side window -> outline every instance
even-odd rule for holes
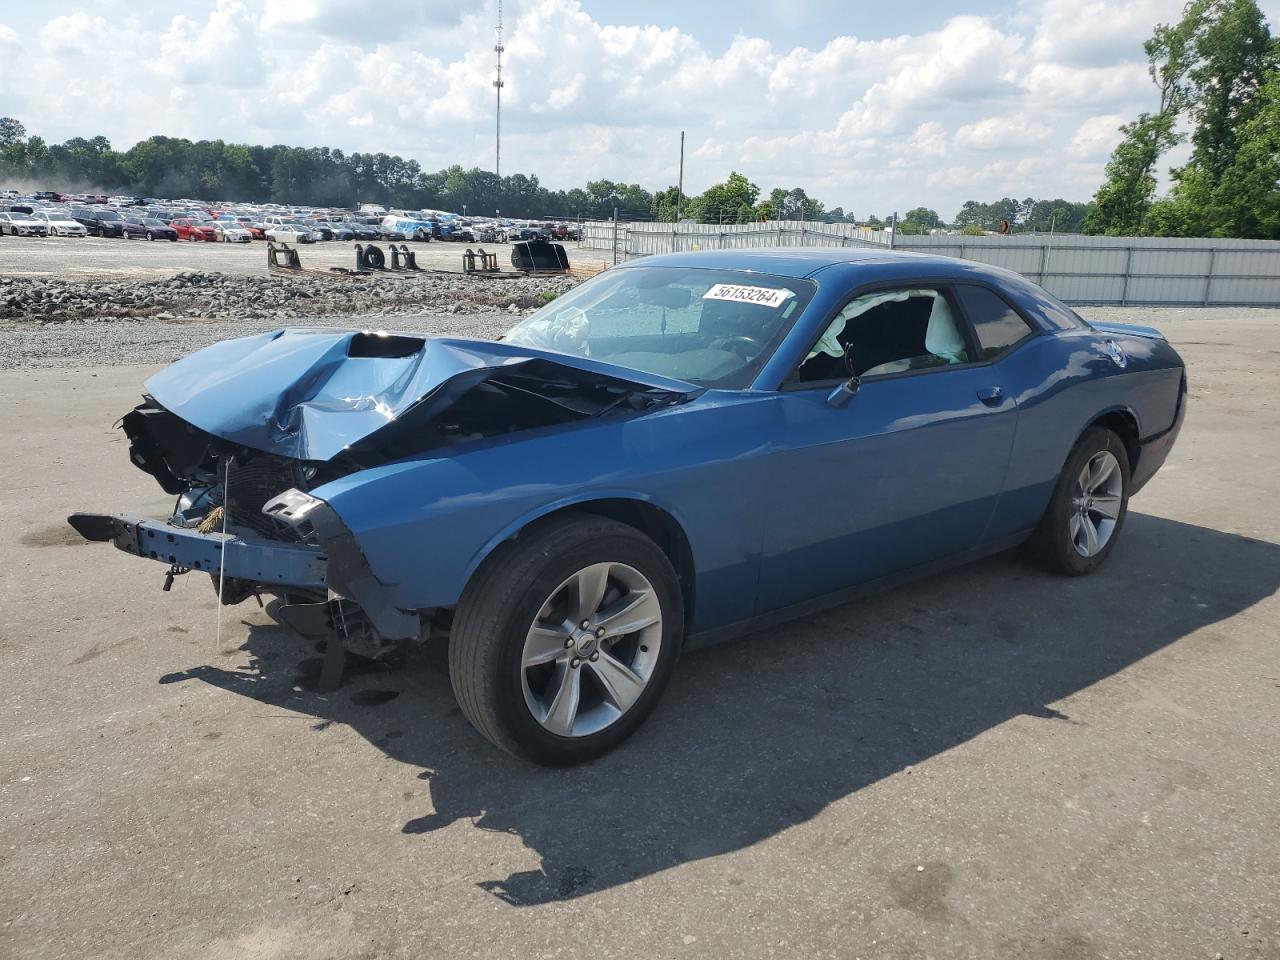
[[[799,368],[797,378],[798,382],[818,382],[851,376],[870,377],[968,362],[972,359],[962,330],[945,295],[935,288],[911,288],[876,292],[857,297],[846,304],[821,336]]]
[[[956,288],[957,295],[965,312],[973,326],[980,346],[983,359],[990,359],[999,355],[1032,333],[1032,328],[1003,299],[985,288],[960,283]]]

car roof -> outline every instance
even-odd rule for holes
[[[822,270],[835,266],[852,265],[871,267],[896,267],[900,269],[886,272],[900,278],[903,266],[934,278],[972,276],[976,273],[1006,280],[1012,275],[1007,271],[972,261],[942,256],[885,249],[859,247],[843,248],[821,247],[775,247],[685,252],[644,257],[618,266],[624,267],[659,266],[697,267],[751,271],[793,278],[807,278]]]

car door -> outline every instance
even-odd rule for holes
[[[1001,492],[1015,431],[1016,405],[981,352],[947,284],[880,289],[847,301],[778,395],[779,429],[771,460],[757,614],[801,602],[969,550],[981,543]],[[861,377],[856,393],[844,404],[830,402],[831,393],[851,372]]]

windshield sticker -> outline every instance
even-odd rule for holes
[[[793,290],[744,285],[719,283],[714,285],[704,294],[702,299],[734,301],[777,308],[783,306],[794,294]]]

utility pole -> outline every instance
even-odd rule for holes
[[[678,191],[676,201],[676,209],[675,222],[678,224],[681,218],[681,203],[683,191],[683,165],[684,151],[685,133],[682,129],[680,136],[679,172],[678,179]]]
[[[503,39],[502,6],[501,0],[498,0],[497,10],[498,14],[496,32],[497,40],[494,49],[497,56],[496,65],[496,79],[492,82],[496,90],[496,133],[495,156],[495,175],[500,178],[501,136],[501,91],[504,85],[502,78],[502,55],[504,51]]]

